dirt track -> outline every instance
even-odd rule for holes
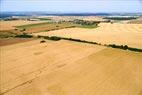
[[[76,28],[65,29],[52,31],[48,32],[45,32],[35,33],[35,35],[42,35],[55,36],[53,35],[57,36],[73,38],[84,40],[93,41],[104,44],[110,44],[127,45],[133,47],[142,48],[142,24],[124,24],[116,23],[112,24],[106,23],[101,23],[98,28],[92,29]]]
[[[40,40],[34,40],[36,41],[31,41],[23,43],[0,47],[1,53],[0,70],[1,76],[1,80],[0,84],[1,88],[1,92],[5,95],[141,95],[142,91],[142,58],[142,53],[128,51],[103,47],[99,46],[81,43],[66,41],[63,40],[55,42],[53,41],[48,41],[45,43],[40,43]]]

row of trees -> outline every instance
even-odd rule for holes
[[[129,20],[138,19],[135,17],[106,17],[103,19],[114,20]]]
[[[142,52],[142,49],[130,47],[126,45],[117,45],[115,44],[103,45],[100,43],[88,41],[79,39],[67,38],[63,37],[51,36],[52,37],[46,36],[38,36],[38,38],[43,38],[49,40],[58,41],[62,39],[67,40],[73,41],[86,43],[91,44],[95,44],[109,47],[116,48],[120,49],[133,51],[138,52]],[[40,43],[44,42],[46,41],[43,41]]]

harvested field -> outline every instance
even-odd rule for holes
[[[132,20],[127,23],[134,24],[142,24],[142,19],[138,20]]]
[[[46,21],[32,21],[20,20],[16,20],[14,21],[0,21],[0,31],[5,30],[10,30],[15,29],[15,26],[26,25],[27,24],[31,24],[42,23]]]
[[[108,23],[101,23],[98,28],[92,29],[75,28],[65,29],[52,31],[48,32],[42,32],[33,34],[35,35],[52,36],[56,36],[72,38],[84,40],[93,41],[104,44],[110,44],[127,45],[131,47],[142,48],[142,24],[124,24],[116,23],[112,24]]]
[[[62,41],[46,41],[46,43],[40,43],[40,39],[28,42],[22,43],[5,46],[0,47],[1,53],[1,58],[0,65],[1,81],[0,85],[1,90],[1,94],[8,95],[141,95],[142,91],[142,58],[142,53],[127,51],[117,49],[107,48],[100,46],[93,45],[75,42],[60,40]]]
[[[29,39],[25,38],[2,38],[4,39],[0,39],[0,46],[3,46],[15,44],[25,42],[35,40],[34,38],[27,38]]]

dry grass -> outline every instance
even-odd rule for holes
[[[4,93],[6,95],[61,95],[124,95],[141,95],[142,83],[142,53],[139,53],[121,50],[109,48],[87,44],[77,43],[78,42],[63,41],[63,40],[55,42],[51,41],[47,41],[46,43],[40,43],[40,39],[35,41],[32,41],[23,43],[0,47],[1,49],[1,59],[0,64],[1,68],[0,70],[1,76],[1,80],[0,84],[1,88],[1,93]]]

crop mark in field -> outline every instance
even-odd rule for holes
[[[35,74],[35,78],[38,78],[42,72],[42,70],[40,70]]]
[[[1,93],[0,94],[0,95],[4,95],[6,93],[10,92],[10,91],[15,89],[26,84],[31,84],[32,82],[35,78],[32,79],[27,81],[16,86],[5,91]]]
[[[67,64],[62,64],[60,65],[56,66],[59,68],[66,66],[65,65]]]
[[[34,55],[39,55],[43,53],[44,52],[35,52]]]
[[[39,77],[39,76],[42,72],[43,69],[47,67],[45,66],[35,71],[29,72],[30,73],[24,75],[27,75],[33,73],[35,73],[36,71],[35,77],[32,79],[22,83],[12,88],[5,90],[7,91],[1,92],[0,91],[0,95],[4,95],[4,94],[13,90],[21,86],[32,83],[33,81],[34,80]],[[20,77],[24,76],[22,75],[23,76],[18,76]],[[18,79],[17,77],[16,79]]]

